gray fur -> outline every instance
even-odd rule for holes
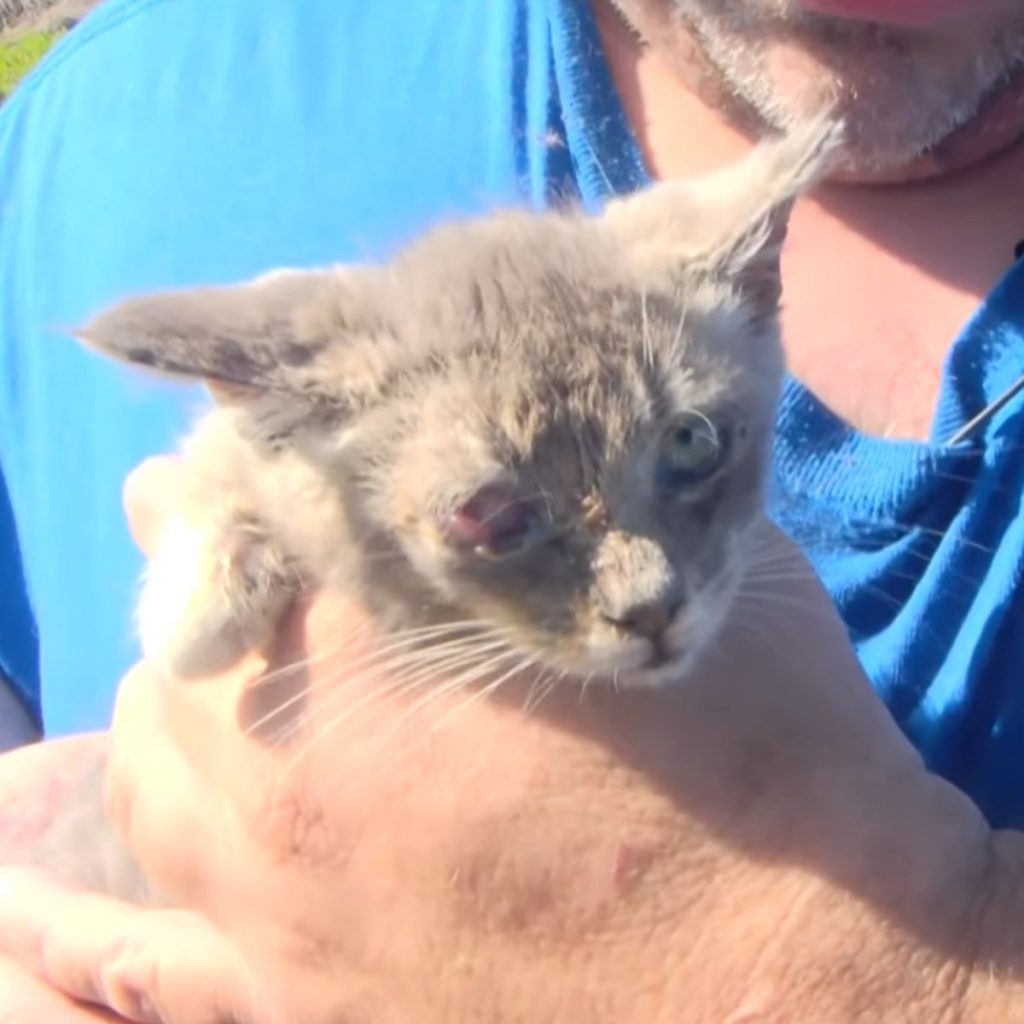
[[[779,252],[791,201],[822,169],[839,133],[823,122],[756,150],[747,161],[703,181],[664,184],[612,203],[602,215],[504,213],[438,228],[384,266],[277,273],[245,285],[131,299],[84,327],[81,340],[117,358],[161,371],[206,379],[219,403],[185,445],[187,482],[179,510],[182,528],[155,553],[142,603],[142,633],[147,652],[185,675],[212,671],[266,639],[290,595],[316,583],[357,593],[388,629],[475,618],[507,629],[514,648],[575,674],[616,673],[625,681],[652,682],[678,675],[716,632],[742,571],[744,537],[761,512],[767,450],[783,365],[778,333]],[[531,547],[508,557],[485,557],[447,542],[438,524],[482,487],[496,483],[536,503],[539,524]],[[717,471],[667,497],[657,486],[668,437],[684,417],[698,417],[726,447]]]

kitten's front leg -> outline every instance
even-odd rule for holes
[[[298,589],[296,569],[257,521],[235,516],[212,524],[179,519],[168,526],[148,564],[137,614],[140,637],[144,653],[166,671],[183,678],[200,678],[230,669],[245,653],[265,645]]]

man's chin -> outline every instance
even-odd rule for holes
[[[831,176],[832,181],[847,184],[897,184],[928,180],[964,170],[992,159],[1015,147],[1024,139],[1024,64],[983,101],[974,116],[924,153],[911,160],[889,166],[877,166],[878,160],[860,159],[856,151],[852,152],[847,166],[838,168]]]
[[[873,27],[860,25],[839,36],[822,32],[819,25],[802,31],[797,24],[783,28],[733,32],[718,19],[706,18],[698,41],[686,51],[694,87],[709,105],[720,110],[744,133],[756,136],[770,123],[778,127],[827,106],[848,125],[848,145],[831,176],[832,181],[862,184],[896,184],[940,177],[986,161],[1024,139],[1024,25],[1018,20],[1008,27],[1009,41],[978,40],[985,53],[966,53],[968,41],[927,46],[898,32],[887,43],[868,34]],[[758,72],[753,78],[744,58],[748,54]]]

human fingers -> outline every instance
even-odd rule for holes
[[[235,723],[239,689],[251,675],[244,667],[217,678],[200,688],[180,688],[140,663],[122,680],[114,713],[106,785],[107,816],[148,875],[162,889],[198,902],[205,910],[218,890],[217,880],[237,879],[246,861],[244,834],[239,834],[233,806],[240,790],[265,785],[261,773],[263,757],[247,755],[246,745]]]
[[[236,949],[201,916],[183,911],[135,907],[95,894],[72,891],[27,868],[0,870],[0,954],[6,956],[9,972],[19,968],[69,999],[110,1012],[118,1019],[147,1024],[257,1024],[256,1002],[248,973]],[[21,986],[30,996],[35,990],[23,980]]]
[[[80,1004],[50,987],[33,974],[25,970],[12,961],[0,956],[0,1019],[7,1024],[93,1024],[111,1024],[125,1020],[100,1007]]]

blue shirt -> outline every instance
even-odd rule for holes
[[[543,206],[572,195],[591,205],[646,183],[646,171],[610,81],[586,0],[305,0],[301,3],[210,0],[111,0],[62,43],[0,112],[0,565],[0,665],[41,712],[50,735],[106,725],[117,680],[137,655],[130,613],[140,561],[127,535],[119,500],[123,478],[144,456],[173,447],[202,398],[195,391],[152,381],[79,350],[66,331],[126,293],[187,284],[234,281],[271,268],[380,257],[437,220],[510,204]],[[1024,629],[1020,628],[1024,539],[1024,426],[1018,401],[1009,405],[968,443],[949,447],[942,441],[1024,372],[1024,268],[1013,268],[950,349],[931,441],[890,442],[860,434],[828,412],[795,380],[788,381],[778,421],[776,515],[804,544],[841,609],[864,665],[883,699],[932,767],[968,791],[995,823],[1024,826]]]

